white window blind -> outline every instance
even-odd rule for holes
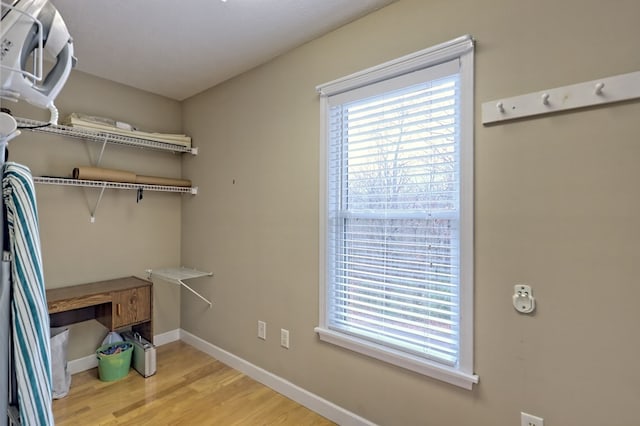
[[[467,159],[463,160],[463,115],[461,88],[461,59],[455,56],[450,60],[400,73],[327,96],[324,107],[325,145],[324,235],[323,296],[320,335],[336,337],[340,340],[354,339],[362,347],[381,348],[388,353],[405,355],[415,364],[416,360],[468,374],[468,360],[460,362],[470,351],[462,345],[467,344],[468,324],[462,321],[462,308],[470,306],[463,293],[469,286],[462,285],[463,257],[467,257],[468,239],[461,233],[469,231],[463,212],[462,184],[461,175],[468,179]],[[470,375],[472,383],[478,378]]]

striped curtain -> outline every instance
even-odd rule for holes
[[[50,354],[49,319],[42,268],[37,209],[33,181],[30,171],[26,166],[8,162],[3,165],[2,185],[12,261],[11,268],[14,359],[18,391],[21,425],[53,425],[51,363]]]

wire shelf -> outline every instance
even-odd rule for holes
[[[54,177],[34,176],[33,179],[34,183],[43,184],[69,186],[102,188],[121,189],[150,191],[171,192],[197,194],[197,187],[188,187],[172,186],[156,185],[129,183],[102,181],[86,180]]]
[[[149,279],[158,278],[167,282],[179,285],[187,289],[206,303],[211,307],[212,306],[212,302],[203,296],[184,282],[183,280],[208,276],[213,276],[213,272],[205,272],[189,268],[181,267],[176,268],[169,268],[153,270],[147,270]]]
[[[15,117],[17,123],[21,130],[26,130],[50,134],[59,135],[102,143],[108,143],[133,147],[151,149],[176,153],[186,153],[197,154],[197,148],[189,147],[157,141],[121,135],[112,133],[62,125],[49,125],[45,122],[22,118]]]
[[[149,271],[153,277],[154,275],[168,281],[173,282],[177,282],[182,280],[203,277],[207,276],[211,276],[214,274],[210,272],[205,272],[197,270],[190,268],[183,267],[175,268],[156,269]]]

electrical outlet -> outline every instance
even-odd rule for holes
[[[285,329],[281,329],[281,346],[285,348],[289,349],[289,331]]]
[[[266,340],[266,322],[262,321],[258,321],[258,338],[265,340]]]
[[[521,426],[544,426],[544,422],[543,418],[538,417],[527,413],[521,412]]]

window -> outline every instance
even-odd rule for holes
[[[473,39],[466,36],[320,86],[322,131],[321,174],[320,324],[316,329],[321,339],[468,389],[479,380],[473,369]]]

